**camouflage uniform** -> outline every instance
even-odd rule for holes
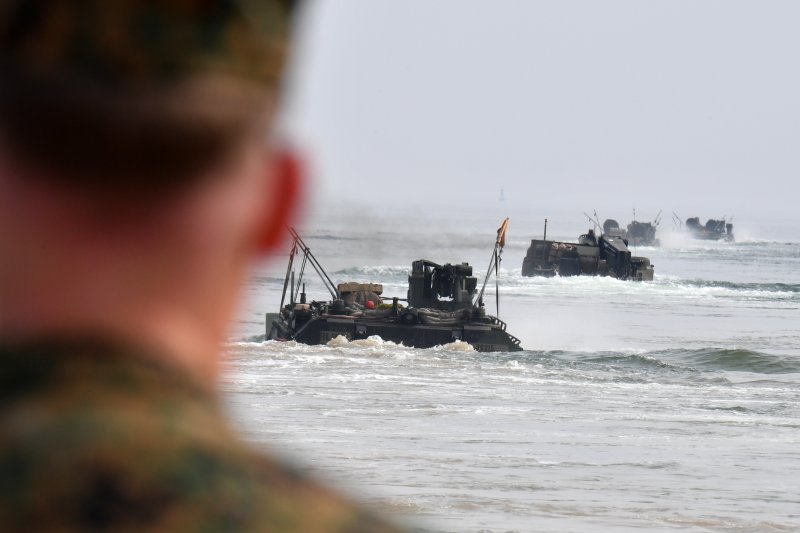
[[[44,342],[22,346],[0,348],[0,529],[7,531],[36,530],[61,531],[385,531],[396,530],[287,467],[258,455],[234,438],[222,416],[213,394],[164,362],[145,353],[101,342]]]

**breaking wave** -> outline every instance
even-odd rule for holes
[[[792,283],[749,283],[682,278],[675,276],[657,274],[654,281],[644,282],[623,281],[608,277],[579,276],[562,278],[527,277],[521,276],[521,269],[514,269],[504,272],[501,268],[499,285],[501,294],[512,296],[543,295],[558,296],[559,294],[572,295],[577,292],[583,294],[622,294],[639,295],[643,297],[673,297],[694,299],[703,297],[751,300],[766,300],[778,302],[800,302],[800,284]]]
[[[355,236],[339,235],[331,233],[325,233],[321,232],[317,233],[313,232],[308,234],[303,238],[310,241],[314,240],[333,241],[359,241],[364,238],[361,236]]]
[[[748,372],[766,374],[779,374],[800,373],[800,360],[796,357],[776,355],[767,353],[743,349],[708,348],[709,349],[685,350],[675,353],[665,352],[665,354],[683,361],[690,366],[698,369]]]
[[[380,266],[351,267],[336,271],[332,273],[332,277],[339,279],[351,279],[355,281],[361,280],[367,282],[383,283],[398,282],[407,282],[407,278],[410,272],[410,266]]]
[[[249,353],[273,354],[280,352],[326,352],[333,348],[356,352],[367,351],[374,355],[390,355],[400,351],[406,352],[439,354],[450,356],[458,354],[477,362],[515,363],[533,366],[600,366],[625,371],[686,372],[746,372],[758,374],[800,374],[800,357],[795,355],[780,355],[738,348],[718,348],[678,349],[630,352],[608,351],[586,352],[565,350],[479,353],[469,344],[461,341],[426,349],[417,349],[381,339],[378,335],[361,340],[349,341],[343,337],[338,337],[328,342],[327,346],[309,346],[292,342],[264,341],[263,336],[250,338],[240,342],[233,342],[231,346],[246,347]]]
[[[688,370],[706,372],[747,372],[759,374],[791,374],[800,373],[800,357],[779,355],[745,349],[729,348],[702,348],[698,349],[664,350],[637,353],[601,352],[572,352],[564,351],[542,352],[540,356],[557,358],[562,361],[570,361],[582,364],[598,364],[642,370],[656,370],[679,371]]]
[[[721,288],[733,291],[746,291],[776,293],[790,293],[795,294],[800,293],[800,284],[774,283],[738,283],[723,281],[716,281],[697,279],[690,279],[682,280],[665,277],[664,282],[668,284],[673,283],[680,286],[703,288]]]

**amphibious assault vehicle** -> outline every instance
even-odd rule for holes
[[[619,223],[613,219],[606,219],[603,224],[603,234],[609,236],[615,236],[627,241],[630,246],[660,246],[660,242],[656,237],[656,229],[658,225],[658,218],[653,222],[641,222],[635,220],[628,224],[626,229],[620,228]]]
[[[706,225],[701,225],[699,217],[693,217],[686,220],[685,224],[686,228],[691,236],[696,239],[707,240],[717,240],[734,241],[733,228],[733,224],[729,222],[724,218],[719,220],[711,219],[707,220]]]
[[[350,282],[335,285],[295,230],[290,229],[294,241],[287,270],[279,313],[267,313],[267,340],[293,340],[307,344],[323,344],[340,336],[352,341],[378,335],[381,339],[419,348],[427,348],[463,340],[479,351],[521,351],[520,340],[506,331],[506,324],[498,318],[487,314],[483,302],[483,293],[492,268],[497,272],[505,236],[506,220],[500,230],[487,277],[479,294],[477,290],[477,280],[469,264],[439,264],[423,259],[412,262],[407,298],[384,297],[382,284]],[[331,301],[308,301],[302,279],[307,262],[316,270],[331,295]],[[298,252],[303,255],[299,278],[295,280],[293,261]]]
[[[632,256],[625,239],[619,236],[603,234],[598,239],[590,228],[587,233],[580,236],[577,243],[560,242],[546,239],[546,223],[544,239],[533,239],[522,264],[522,276],[561,276],[592,275],[609,276],[624,280],[651,281],[654,275],[654,267],[646,257]]]

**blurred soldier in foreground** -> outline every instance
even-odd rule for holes
[[[221,414],[216,389],[221,347],[249,260],[274,248],[296,203],[299,174],[292,158],[279,152],[268,141],[281,73],[291,7],[288,0],[60,0],[0,0],[0,529],[9,530],[383,531],[391,529],[344,499],[270,459],[259,456],[235,438]]]

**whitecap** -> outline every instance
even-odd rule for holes
[[[454,351],[469,352],[474,352],[475,348],[466,341],[458,340],[453,342],[442,345],[442,349]]]
[[[330,340],[326,343],[326,346],[335,348],[347,346],[350,342],[344,335],[339,335],[334,338]]]

